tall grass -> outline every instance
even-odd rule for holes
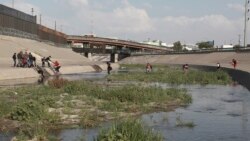
[[[97,125],[97,123],[106,119],[112,119],[122,117],[119,113],[120,112],[127,116],[132,115],[129,113],[143,113],[145,109],[151,111],[161,106],[166,109],[168,104],[176,104],[176,106],[183,104],[187,104],[191,102],[191,96],[187,95],[187,91],[182,89],[163,89],[159,87],[146,87],[138,85],[129,85],[117,87],[111,87],[101,86],[91,82],[81,81],[74,82],[68,82],[55,88],[55,85],[45,86],[33,86],[17,88],[4,89],[0,89],[0,110],[1,108],[0,117],[3,118],[7,118],[18,121],[23,125],[20,131],[20,138],[27,138],[38,137],[41,133],[41,138],[46,135],[49,128],[56,128],[59,124],[64,122],[61,117],[60,112],[48,112],[48,108],[53,109],[61,109],[62,114],[67,115],[78,115],[80,124],[83,127],[91,127]],[[77,108],[81,112],[74,112]]]
[[[159,134],[154,132],[151,130],[144,127],[140,121],[136,120],[127,120],[125,121],[120,122],[122,123],[117,123],[112,126],[111,128],[107,129],[103,129],[99,134],[95,140],[96,141],[163,141],[163,137]]]
[[[208,72],[190,69],[187,73],[184,73],[182,69],[180,68],[171,68],[167,66],[165,66],[157,65],[153,67],[153,71],[150,73],[144,73],[146,72],[142,70],[144,70],[145,66],[141,65],[122,65],[122,67],[126,67],[129,70],[133,70],[136,68],[137,71],[130,71],[127,73],[111,74],[113,75],[107,76],[112,80],[133,81],[154,82],[158,82],[174,84],[228,84],[232,82],[232,80],[228,74],[226,72],[222,71]]]
[[[183,89],[173,89],[175,88],[167,89],[163,89],[159,87],[145,87],[133,85],[126,85],[126,86],[110,88],[98,87],[85,82],[80,83],[78,82],[73,82],[70,84],[65,86],[64,90],[68,93],[73,95],[82,94],[80,95],[85,95],[91,97],[108,101],[116,100],[120,102],[142,103],[157,102],[163,102],[179,99],[181,102],[186,103],[190,103],[191,101],[191,97],[187,95],[185,90]]]

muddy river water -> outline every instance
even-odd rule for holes
[[[183,108],[179,108],[174,111],[170,112],[160,112],[148,114],[141,116],[142,121],[150,128],[162,134],[166,140],[171,141],[250,141],[250,92],[245,88],[239,85],[237,86],[215,86],[209,85],[207,86],[179,86],[188,89],[188,93],[192,95],[193,101],[188,107]],[[100,128],[94,128],[92,129],[72,129],[64,130],[57,134],[63,141],[70,141],[84,139],[89,141],[93,139],[97,134]],[[195,125],[193,128],[183,127],[177,127],[176,125],[177,119],[181,120],[185,122],[191,122]],[[111,124],[107,123],[102,126],[108,126]]]
[[[189,106],[176,109],[175,111],[169,112],[160,112],[148,114],[144,115],[140,117],[145,125],[154,130],[162,134],[166,140],[171,141],[250,141],[250,92],[244,87],[240,85],[232,86],[227,86],[209,85],[205,86],[195,85],[190,86],[184,85],[178,87],[187,89],[189,94],[192,96],[193,102]],[[95,136],[97,135],[100,128],[93,128],[89,129],[69,129],[63,130],[55,134],[63,141],[76,141],[81,140],[92,141]],[[195,126],[191,128],[187,127],[180,127],[176,126],[177,120],[193,123]],[[10,134],[0,134],[0,141],[9,141],[11,136]],[[93,77],[102,78],[106,74],[91,74],[91,78]],[[104,123],[101,127],[109,127],[111,123]],[[161,84],[162,87],[170,87],[167,85]],[[78,77],[75,79],[79,79],[79,75]]]

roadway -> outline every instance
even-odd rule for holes
[[[85,43],[92,45],[98,45],[103,47],[104,46],[115,46],[119,48],[123,48],[124,47],[132,49],[143,50],[150,50],[164,52],[170,51],[172,50],[165,47],[160,47],[152,45],[149,45],[137,42],[124,40],[116,39],[106,38],[100,37],[82,36],[69,35],[67,38],[68,43]]]

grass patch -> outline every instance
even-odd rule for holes
[[[191,128],[195,127],[195,124],[192,122],[183,121],[180,117],[179,115],[176,119],[176,127],[186,127]]]
[[[118,123],[114,124],[111,128],[107,129],[103,129],[99,134],[95,140],[96,141],[163,141],[163,137],[159,134],[154,132],[151,130],[144,127],[140,121],[136,120],[128,120]]]
[[[20,126],[18,138],[22,139],[38,137],[42,137],[46,136],[48,129],[59,128],[58,126],[63,123],[71,124],[67,121],[73,121],[70,117],[75,117],[74,121],[78,121],[78,125],[86,128],[95,126],[99,123],[108,119],[112,119],[124,117],[128,117],[134,113],[139,114],[149,111],[159,110],[159,108],[168,110],[168,105],[175,105],[177,106],[189,104],[192,100],[185,89],[163,89],[159,87],[146,87],[138,85],[128,85],[116,87],[107,87],[102,85],[98,85],[92,82],[82,81],[78,81],[74,82],[67,82],[61,87],[55,87],[54,85],[44,86],[34,86],[4,89],[0,89],[0,110],[1,108],[0,117],[3,118],[19,121]]]
[[[143,65],[138,65],[132,64],[130,65],[121,65],[121,68],[125,68],[128,70],[136,70],[134,71],[128,71],[128,73],[123,73],[108,75],[109,79],[116,81],[132,81],[153,82],[157,82],[175,84],[228,84],[232,82],[231,78],[226,72],[222,71],[208,72],[191,69],[186,73],[185,74],[181,68],[173,68],[166,66],[161,65],[157,65],[153,66],[153,71],[150,73],[145,73],[145,66]]]

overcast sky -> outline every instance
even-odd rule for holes
[[[113,37],[138,41],[143,41],[149,39],[154,40],[158,39],[168,43],[172,43],[176,41],[181,41],[182,44],[196,43],[202,41],[215,40],[216,45],[227,44],[233,43],[234,44],[238,43],[239,35],[241,35],[241,39],[243,44],[244,14],[244,8],[245,0],[14,0],[14,8],[15,8],[31,15],[31,8],[34,8],[34,15],[38,15],[42,14],[42,24],[51,28],[54,28],[55,20],[57,24],[57,30],[62,31],[67,34],[82,35],[94,33],[96,36],[105,37]],[[0,3],[12,7],[12,0],[0,0]],[[39,22],[39,16],[38,17],[38,24]]]

